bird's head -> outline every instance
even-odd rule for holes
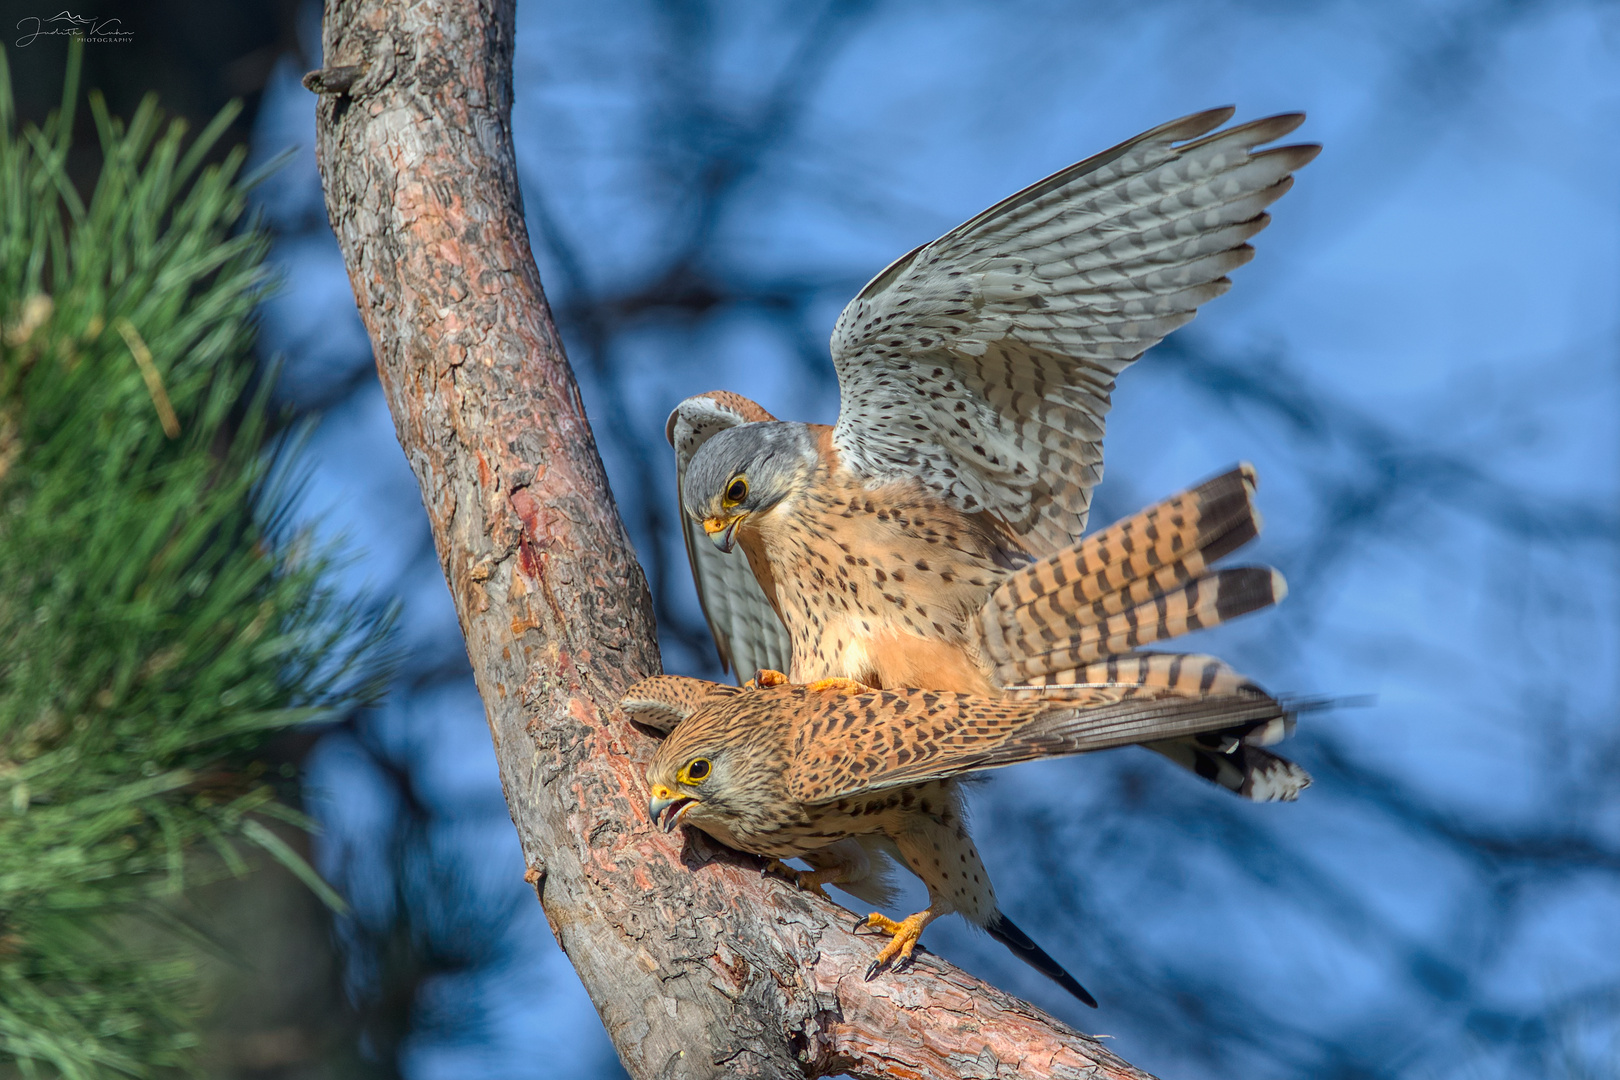
[[[781,798],[776,791],[785,763],[778,728],[769,715],[749,706],[757,703],[727,699],[711,708],[703,709],[686,719],[660,745],[646,774],[650,789],[649,814],[653,823],[667,833],[680,824],[690,825],[727,840],[770,813],[770,803]]]
[[[684,512],[701,523],[715,545],[727,553],[734,547],[737,528],[752,515],[769,511],[802,488],[817,459],[814,437],[804,424],[772,421],[746,424],[719,432],[705,442],[693,456],[686,469],[681,495]]]
[[[703,817],[712,816],[714,806],[704,801],[706,793],[718,790],[722,785],[715,780],[715,763],[713,758],[698,755],[671,768],[649,771],[650,796],[648,810],[652,823],[665,832],[671,831],[693,813],[699,819],[692,824],[701,826]]]
[[[698,740],[687,739],[672,749],[669,739],[662,745],[647,773],[650,790],[649,815],[654,825],[666,832],[673,831],[678,824],[687,823],[699,828],[724,819],[729,805],[729,790],[731,786],[731,755],[725,746],[712,739]]]

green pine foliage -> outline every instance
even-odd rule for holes
[[[331,565],[287,528],[286,439],[275,439],[249,355],[254,307],[268,286],[265,234],[246,219],[241,148],[206,168],[202,164],[231,115],[227,112],[191,141],[148,100],[125,125],[90,95],[105,159],[94,191],[84,200],[65,174],[80,54],[72,51],[62,109],[40,129],[18,130],[0,51],[0,1076],[150,1076],[190,1064],[197,1002],[186,959],[139,944],[173,937],[128,932],[137,919],[173,917],[173,896],[202,877],[246,870],[241,844],[262,847],[322,891],[326,888],[263,821],[298,817],[278,802],[256,754],[276,731],[350,707],[379,688],[386,620],[335,599],[326,581]]]

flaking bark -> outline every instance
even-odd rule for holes
[[[514,2],[458,0],[405,5],[381,0],[327,0],[323,42],[326,67],[305,81],[319,97],[318,154],[327,202],[402,446],[419,483],[497,751],[503,786],[537,895],[633,1078],[795,1077],[849,1073],[861,1077],[1093,1077],[1150,1079],[1078,1032],[930,955],[905,975],[862,980],[880,940],[850,933],[845,910],[759,873],[759,862],[695,838],[661,836],[646,821],[643,770],[655,744],[614,713],[617,699],[630,682],[660,670],[649,593],[612,498],[532,257],[519,199],[510,128]]]

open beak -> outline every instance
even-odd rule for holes
[[[703,520],[703,527],[711,540],[720,551],[730,553],[735,545],[735,531],[745,515],[738,515],[728,519],[713,517]]]
[[[670,832],[679,824],[686,811],[697,801],[693,798],[680,795],[660,784],[653,787],[648,807],[650,820],[663,831]]]

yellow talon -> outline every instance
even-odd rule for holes
[[[930,912],[925,911],[913,915],[901,922],[896,922],[878,913],[873,913],[857,924],[856,930],[863,926],[868,926],[891,935],[891,939],[879,953],[865,973],[865,980],[870,981],[886,966],[892,963],[897,971],[911,962],[913,952],[923,930],[931,920]]]
[[[860,694],[873,692],[873,688],[866,685],[856,680],[838,677],[817,680],[808,684],[806,689],[812,692],[823,692],[836,691],[851,694]]]
[[[902,929],[902,924],[888,918],[880,913],[873,912],[858,922],[856,930],[866,927],[874,928],[892,937],[900,933]]]
[[[771,669],[760,669],[753,678],[743,685],[745,689],[750,689],[779,686],[788,684],[789,680],[787,674]]]

